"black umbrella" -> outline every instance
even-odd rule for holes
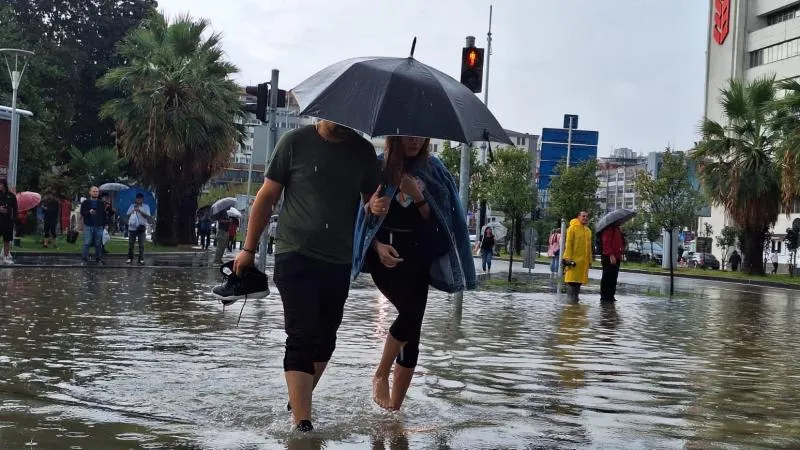
[[[291,91],[301,108],[300,114],[328,120],[374,136],[398,135],[437,138],[469,143],[477,141],[487,141],[512,144],[506,133],[487,107],[466,87],[448,75],[412,58],[361,57],[346,60],[329,66],[301,83]]]

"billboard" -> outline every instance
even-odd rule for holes
[[[596,159],[599,139],[599,132],[595,131],[576,129],[578,121],[578,115],[565,115],[564,120],[565,128],[544,128],[542,132],[538,176],[538,189],[542,191],[547,190],[557,167],[562,161],[566,161],[568,152],[570,157],[570,166],[577,164],[590,159]],[[569,130],[570,123],[573,129]]]

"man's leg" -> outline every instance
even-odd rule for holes
[[[609,276],[610,276],[608,290],[609,295],[608,300],[612,301],[616,301],[615,295],[616,293],[618,278],[621,262],[619,259],[616,264],[610,265]]]
[[[146,232],[147,231],[143,230],[141,231],[137,231],[139,248],[139,255],[138,259],[140,263],[144,261],[144,249],[146,236]]]
[[[602,274],[600,286],[601,290],[600,300],[605,301],[610,300],[612,296],[611,291],[611,285],[610,287],[612,277],[611,273],[612,269],[612,265],[608,256],[603,255],[601,258],[602,268]]]
[[[99,263],[102,259],[104,252],[104,248],[102,240],[103,240],[103,227],[93,227],[94,240],[95,252],[95,258]]]
[[[129,229],[128,236],[128,257],[127,259],[132,262],[134,255],[134,245],[136,240],[137,232],[135,231],[130,231]]]
[[[223,256],[226,249],[227,243],[227,232],[221,230],[217,232],[216,237],[214,262],[220,264]]]
[[[89,247],[93,242],[93,234],[92,227],[88,226],[84,226],[83,237],[84,239],[82,253],[82,258],[84,261],[88,261],[89,253]]]
[[[304,420],[310,420],[312,393],[316,368],[314,364],[314,348],[315,338],[320,326],[319,308],[320,292],[324,280],[314,280],[315,275],[313,267],[320,263],[298,254],[284,254],[275,261],[274,280],[279,291],[284,308],[285,331],[287,335],[284,362],[284,368],[289,397],[295,425]]]

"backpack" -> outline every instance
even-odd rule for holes
[[[595,235],[594,246],[594,254],[597,255],[602,255],[603,253],[602,236],[602,230],[600,233],[596,233]]]

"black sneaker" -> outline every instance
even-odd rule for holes
[[[224,306],[230,305],[241,299],[258,298],[263,298],[269,295],[270,291],[268,281],[268,276],[254,267],[248,267],[241,277],[236,275],[233,271],[233,261],[229,261],[220,267],[220,271],[225,279],[225,283],[221,285],[214,287],[212,291],[214,295],[218,297]]]
[[[313,431],[313,426],[310,420],[302,420],[297,424],[296,429],[297,430],[304,433]]]

